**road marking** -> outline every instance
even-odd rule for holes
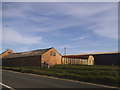
[[[98,84],[86,82],[73,80],[60,78],[49,76],[40,75],[29,73],[15,72],[15,71],[3,70],[6,71],[15,73],[22,74],[30,75],[40,77],[52,78],[53,79],[64,80],[74,82],[86,84],[90,85],[99,86],[107,88],[115,88],[119,89],[119,88],[114,86],[110,86]]]
[[[12,90],[16,90],[15,89],[11,87],[0,82],[1,85]]]

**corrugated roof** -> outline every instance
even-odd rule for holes
[[[15,53],[8,55],[2,58],[14,58],[23,57],[34,56],[41,55],[51,49],[53,48],[49,48],[47,49],[42,49],[31,51],[23,52],[19,53]]]
[[[87,58],[91,55],[66,55],[61,57],[66,58],[78,58],[85,59],[89,59]]]
[[[120,51],[115,51],[113,52],[97,52],[91,53],[87,53],[75,54],[68,54],[65,56],[75,55],[91,55],[104,54],[113,54],[120,53]],[[66,55],[62,55],[64,56]]]

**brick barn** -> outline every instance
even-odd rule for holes
[[[61,54],[60,54],[55,50],[57,49],[52,48],[48,48],[46,49],[42,49],[30,51],[23,52],[19,53],[15,53],[11,50],[6,50],[8,51],[3,52],[1,56],[2,56],[2,66],[31,66],[42,67],[43,64],[44,66],[44,63],[47,63],[51,66],[58,64],[61,64],[61,58],[62,60]]]

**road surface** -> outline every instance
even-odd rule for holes
[[[2,73],[2,81],[3,79],[2,83],[9,86],[13,88],[112,88],[110,87],[105,87],[103,86],[90,84],[79,82],[74,81],[70,80],[61,79],[57,78],[53,78],[45,77],[40,75],[36,75],[24,73],[15,72],[11,71],[3,70]]]

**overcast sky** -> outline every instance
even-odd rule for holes
[[[61,54],[64,54],[64,47],[67,48],[67,54],[74,54],[94,52],[103,52],[114,51],[118,51],[118,3],[116,2],[68,2],[55,2],[23,2],[16,2],[18,3],[13,2],[7,3],[9,2],[3,2],[2,5],[3,22],[2,25],[2,48],[4,52],[7,49],[11,49],[15,52],[20,52],[46,48],[53,47],[58,50]]]

